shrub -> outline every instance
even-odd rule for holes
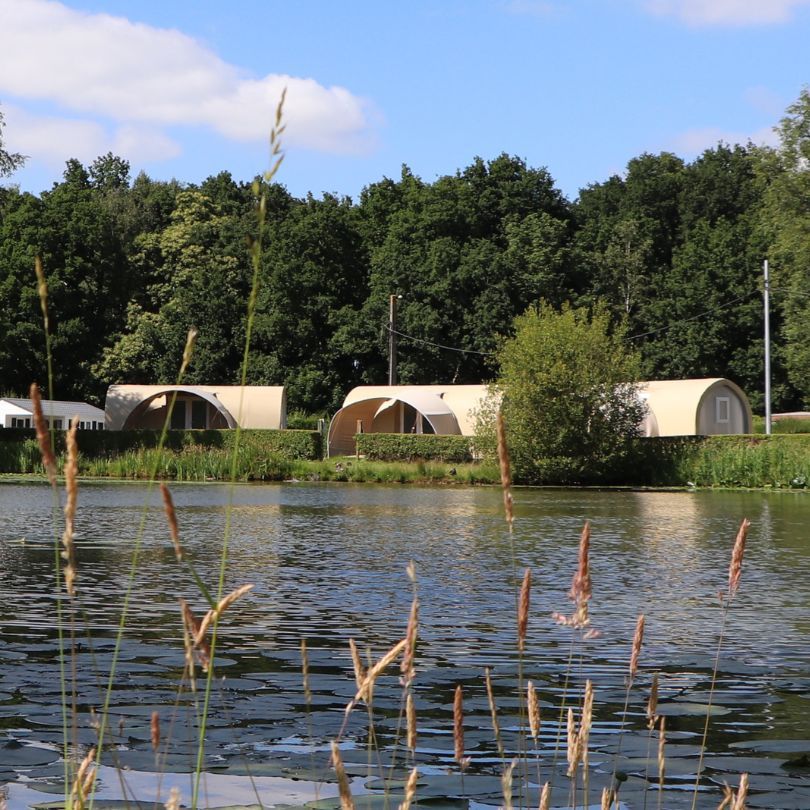
[[[473,458],[471,437],[452,435],[363,433],[356,436],[358,452],[369,460],[382,461],[412,461],[417,459],[458,463],[470,462]]]

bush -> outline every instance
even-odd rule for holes
[[[514,336],[504,342],[499,353],[500,373],[496,388],[502,395],[502,408],[515,479],[523,483],[543,483],[569,469],[575,479],[581,479],[595,463],[597,467],[626,451],[627,437],[636,435],[645,409],[636,393],[640,358],[626,342],[623,326],[612,329],[606,308],[597,307],[592,311],[565,306],[559,313],[546,303],[516,318]]]
[[[363,433],[355,436],[358,452],[368,460],[381,461],[412,461],[417,459],[458,463],[470,462],[473,458],[471,437],[453,435],[405,434]]]
[[[239,458],[252,460],[244,466],[252,477],[267,477],[261,474],[254,475],[254,471],[269,464],[275,471],[283,461],[316,460],[322,458],[322,436],[316,431],[292,430],[242,430],[240,437]],[[87,464],[82,472],[91,472],[92,461],[107,461],[126,457],[125,476],[144,477],[150,473],[152,457],[148,454],[159,446],[160,431],[79,431],[78,444],[82,460]],[[200,464],[191,464],[192,468],[203,470],[207,466],[216,471],[206,477],[221,478],[220,471],[226,471],[236,438],[236,430],[174,430],[167,433],[162,452],[166,457],[165,470],[175,469],[171,457],[200,460]],[[0,433],[0,473],[26,473],[42,470],[34,431],[30,429],[2,429]],[[64,433],[60,431],[54,435],[55,451],[59,457],[64,453]]]

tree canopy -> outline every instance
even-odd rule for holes
[[[810,401],[810,353],[803,335],[810,305],[810,145],[810,94],[805,90],[781,123],[779,148],[717,144],[689,163],[670,153],[638,155],[623,173],[585,187],[574,202],[562,196],[549,172],[508,154],[481,159],[428,183],[404,166],[398,178],[383,178],[367,186],[356,200],[334,196],[295,198],[280,185],[262,183],[267,203],[249,382],[288,385],[290,407],[315,412],[336,410],[349,387],[386,381],[389,295],[399,294],[398,378],[404,383],[478,383],[497,378],[499,345],[515,334],[515,318],[542,300],[555,308],[591,309],[624,329],[646,379],[725,375],[744,387],[756,409],[763,404],[761,261],[770,256],[773,273],[773,408],[790,410]],[[37,196],[8,185],[0,189],[0,377],[5,390],[23,391],[44,368],[44,342],[33,272],[34,255],[41,255],[49,282],[58,397],[102,401],[109,383],[170,382],[175,377],[188,327],[197,326],[200,336],[188,380],[203,383],[232,383],[238,381],[251,268],[250,245],[258,234],[254,185],[220,171],[197,184],[155,181],[143,173],[132,179],[128,161],[109,153],[86,165],[70,159],[60,182]],[[23,156],[4,151],[0,138],[0,176],[20,167]]]

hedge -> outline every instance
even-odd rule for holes
[[[409,434],[364,433],[355,435],[358,453],[371,461],[403,461],[426,460],[460,463],[470,462],[473,458],[472,437],[455,435]]]
[[[240,435],[240,452],[248,452],[253,456],[271,456],[285,460],[319,460],[322,456],[322,436],[316,431],[294,430],[241,430]],[[126,454],[138,453],[157,448],[160,440],[160,431],[139,430],[133,431],[97,431],[83,430],[78,433],[79,454],[86,459],[110,459]],[[30,472],[37,468],[39,453],[33,429],[0,429],[0,472],[15,473]],[[163,445],[165,452],[186,453],[193,451],[210,451],[228,455],[233,449],[237,432],[233,430],[169,430]],[[64,432],[58,430],[54,435],[56,454],[61,455],[64,451]]]

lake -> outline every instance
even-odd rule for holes
[[[607,492],[517,488],[514,535],[506,532],[499,489],[307,484],[221,486],[173,485],[183,548],[202,579],[215,591],[224,535],[229,533],[226,590],[251,582],[255,588],[226,612],[220,625],[201,805],[255,804],[339,808],[328,752],[355,689],[348,639],[376,660],[404,635],[413,594],[405,566],[414,561],[420,602],[420,630],[414,691],[418,726],[418,798],[436,808],[493,808],[503,804],[498,753],[484,683],[484,668],[490,668],[507,763],[517,754],[514,806],[537,806],[537,784],[553,776],[555,808],[571,806],[565,773],[565,732],[559,707],[579,704],[587,677],[596,687],[588,802],[598,806],[600,789],[618,772],[623,808],[659,807],[657,741],[647,731],[645,709],[654,672],[660,679],[659,713],[665,716],[667,764],[661,807],[691,807],[698,766],[702,766],[697,808],[718,807],[724,782],[736,786],[741,770],[751,774],[750,808],[810,808],[810,498],[797,492]],[[46,485],[7,483],[0,487],[0,583],[5,603],[0,626],[0,783],[6,783],[10,810],[59,799],[63,771],[58,609],[63,617],[66,677],[76,682],[68,733],[83,752],[94,740],[126,593],[129,604],[109,708],[109,727],[98,796],[152,802],[176,785],[188,803],[196,737],[195,696],[178,688],[184,667],[180,597],[201,617],[207,607],[187,568],[175,560],[158,489],[139,484],[81,484],[77,525],[79,599],[74,608],[55,598],[54,537],[61,533],[61,516]],[[412,761],[402,742],[402,693],[396,666],[374,688],[372,736],[364,706],[351,713],[340,743],[359,807],[396,807],[402,796],[399,782],[382,789],[381,773],[405,774]],[[571,613],[567,592],[576,566],[579,535],[585,518],[591,521],[592,625],[601,636],[587,641],[551,620],[551,612]],[[726,588],[731,548],[742,517],[752,520],[740,589],[728,612],[715,694],[710,702],[711,676],[723,617],[718,594]],[[532,568],[533,586],[525,656],[516,656],[515,595],[526,566]],[[543,717],[539,742],[527,739],[518,688],[529,678],[538,689]],[[453,755],[453,690],[463,685],[465,748],[471,764],[461,779]],[[624,712],[631,643],[638,613],[646,615],[647,627],[639,669]],[[158,759],[150,742],[150,716],[160,712],[162,743]],[[300,648],[302,638],[308,644],[310,700],[304,694]],[[698,757],[707,712],[711,715],[705,757]]]

